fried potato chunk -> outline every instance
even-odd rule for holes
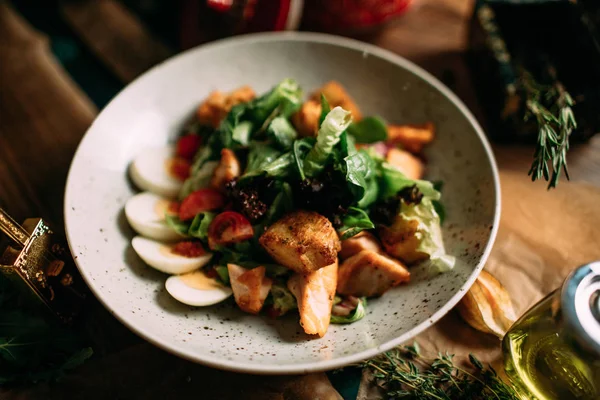
[[[346,259],[364,250],[370,250],[375,252],[380,253],[382,250],[381,246],[376,237],[372,234],[366,231],[363,231],[358,234],[348,239],[342,241],[341,244],[342,248],[339,254],[340,258]]]
[[[247,102],[255,98],[255,92],[248,86],[243,86],[233,91],[228,94],[218,91],[211,92],[204,102],[199,107],[196,112],[196,117],[200,123],[212,126],[216,128],[225,117],[232,107],[238,104]]]
[[[249,313],[256,314],[260,311],[271,288],[272,284],[272,280],[265,275],[266,268],[262,266],[249,270],[235,264],[228,264],[227,267],[235,300],[238,306],[244,311]]]
[[[299,273],[308,273],[332,264],[337,261],[337,254],[341,248],[340,241],[336,232],[329,220],[318,213],[310,211],[298,210],[286,215],[269,227],[259,239],[260,243],[275,261]]]
[[[335,81],[330,81],[323,86],[314,93],[311,98],[320,103],[320,96],[323,94],[332,108],[340,106],[346,110],[351,112],[354,121],[358,121],[362,118],[362,114],[356,103],[341,84]]]
[[[403,282],[408,282],[410,278],[410,273],[402,263],[383,254],[370,250],[364,250],[345,260],[339,268],[338,277],[337,292],[341,294],[350,295],[359,297],[364,296],[368,297],[381,295],[391,288],[398,285]]]
[[[404,150],[393,148],[388,151],[386,157],[386,161],[403,172],[408,178],[416,180],[423,178],[424,166],[421,160],[410,153]]]
[[[417,234],[419,225],[419,221],[415,220],[406,220],[401,215],[397,215],[394,220],[391,226],[383,226],[379,228],[379,236],[386,252],[390,255],[397,258],[410,265],[429,258],[428,254],[417,251],[417,247],[420,245],[420,240]]]
[[[317,335],[322,338],[327,331],[330,322],[331,312],[336,290],[338,275],[338,263],[337,260],[332,264],[324,267],[316,271],[305,274],[295,274],[289,279],[287,284],[288,288],[296,298],[300,316],[300,323],[306,334]]]
[[[221,158],[213,174],[210,184],[213,187],[219,190],[223,190],[226,183],[241,175],[241,168],[240,163],[235,154],[232,150],[226,148],[221,150]]]
[[[403,148],[412,153],[420,153],[424,146],[432,142],[435,136],[435,128],[433,123],[429,122],[422,125],[388,125],[388,141],[401,144]]]
[[[320,117],[322,108],[320,102],[313,100],[307,100],[301,107],[292,117],[293,124],[300,136],[306,137],[309,136],[316,136],[318,130]]]

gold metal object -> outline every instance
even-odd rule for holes
[[[21,225],[15,222],[5,211],[0,208],[0,230],[5,233],[12,242],[0,257],[0,272],[18,285],[23,286],[63,321],[69,323],[75,318],[81,309],[85,297],[86,288],[82,283],[70,254],[64,242],[59,239],[42,219],[28,219]]]

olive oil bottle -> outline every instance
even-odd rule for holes
[[[587,400],[600,400],[600,261],[582,266],[569,275],[562,286],[546,297],[528,311],[512,326],[503,339],[503,349],[506,372],[524,399],[552,400],[557,399],[564,400],[576,399]]]

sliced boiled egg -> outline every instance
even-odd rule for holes
[[[233,292],[230,288],[223,285],[214,278],[210,278],[202,271],[195,271],[187,274],[171,276],[167,280],[165,286],[170,295],[177,300],[185,304],[193,306],[207,306],[219,303],[231,296]]]
[[[135,158],[130,167],[130,175],[136,186],[143,190],[149,191],[158,195],[170,198],[175,198],[178,194],[184,182],[173,173],[173,164],[175,159],[174,150],[170,147],[166,146],[164,147],[152,148],[146,149]]]
[[[195,270],[201,267],[210,261],[212,254],[202,250],[184,255],[176,252],[181,243],[173,244],[162,243],[157,241],[139,236],[135,236],[132,241],[132,246],[138,256],[150,266],[160,271],[170,274],[184,274]]]
[[[135,231],[142,235],[155,240],[162,241],[174,241],[182,238],[182,236],[168,226],[165,220],[165,216],[171,204],[171,201],[149,192],[142,192],[130,198],[125,205],[125,214],[129,223]]]

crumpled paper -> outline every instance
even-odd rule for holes
[[[532,183],[525,173],[503,172],[501,176],[502,206],[500,225],[497,238],[485,268],[503,284],[511,295],[517,315],[521,315],[547,294],[559,287],[572,269],[591,261],[600,260],[600,188],[580,183],[570,183],[564,180],[553,190],[547,191],[544,182]],[[425,355],[435,357],[439,351],[454,354],[457,361],[465,360],[471,352],[484,363],[489,363],[500,373],[503,369],[502,364],[501,341],[494,336],[474,330],[461,319],[454,309],[436,324],[415,339]],[[365,372],[357,400],[372,400],[381,398],[381,391],[371,383],[371,375]]]

